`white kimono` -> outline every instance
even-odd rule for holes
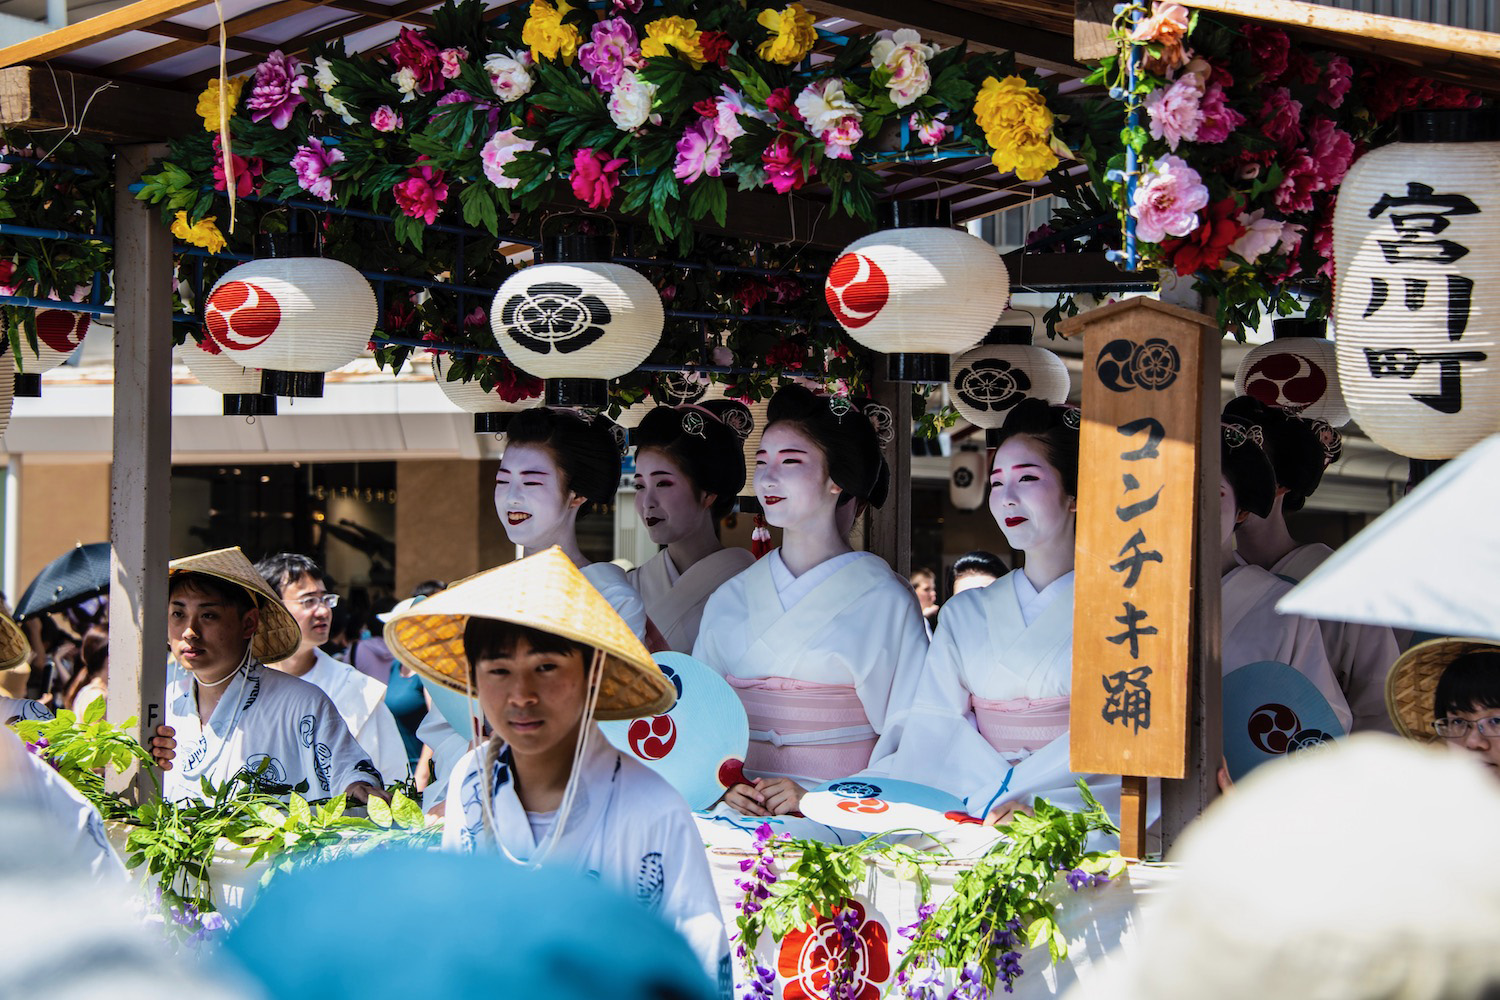
[[[283,796],[305,782],[304,797],[315,800],[330,798],[358,780],[383,786],[381,775],[345,725],[332,701],[320,689],[306,682],[254,661],[232,678],[206,725],[199,723],[195,682],[188,676],[168,686],[167,724],[176,730],[177,750],[174,768],[164,773],[164,797],[171,802],[202,797],[201,780],[207,776],[217,787],[237,774],[256,775],[263,792]]]
[[[315,666],[300,678],[318,687],[332,700],[356,741],[371,755],[373,762],[387,783],[407,780],[409,772],[407,753],[393,716],[385,704],[386,684],[377,681],[346,663],[334,659],[320,649],[315,649]]]
[[[992,585],[958,594],[943,606],[937,631],[920,674],[908,674],[892,695],[892,714],[872,757],[870,773],[938,787],[968,800],[975,811],[982,809],[1009,772],[1012,761],[1033,755],[1025,749],[1008,749],[1004,757],[978,729],[971,699],[994,701],[1057,699],[1069,695],[1071,689],[1074,574],[1069,572],[1038,593],[1019,569]],[[1065,753],[1053,766],[1053,783],[1071,786]],[[1036,772],[1032,782],[1049,783],[1046,773]]]
[[[641,596],[627,578],[626,571],[610,562],[594,562],[580,568],[580,572],[600,593],[639,638],[645,635],[647,614]]]
[[[628,572],[627,579],[640,593],[648,616],[674,651],[691,653],[695,644],[704,610],[710,596],[729,579],[748,568],[756,560],[748,550],[735,547],[719,550],[702,559],[680,574],[665,548],[642,566]]]
[[[913,590],[880,557],[866,551],[839,555],[793,579],[786,568],[778,548],[720,587],[708,600],[692,655],[729,678],[751,681],[771,678],[854,689],[867,725],[789,736],[752,727],[751,738],[779,746],[834,745],[872,739],[886,729],[891,692],[899,677],[920,672],[928,644],[926,626]],[[786,774],[807,785],[830,779],[802,774]],[[860,770],[869,763],[867,753],[861,752],[862,761],[837,778]]]
[[[126,870],[108,841],[100,815],[86,799],[42,759],[29,753],[17,736],[0,725],[0,804],[1,854],[10,856],[0,863],[0,870],[11,867],[11,861],[23,866],[27,860],[46,865],[52,876],[90,875],[96,878],[125,881]],[[45,844],[31,838],[45,837]]]
[[[585,731],[588,744],[579,768],[576,794],[565,820],[562,837],[543,863],[568,865],[624,892],[675,927],[697,955],[710,978],[719,982],[724,995],[731,976],[728,942],[706,855],[687,804],[665,780],[629,755],[614,749],[594,724]],[[480,773],[485,747],[467,753],[455,767],[448,783],[443,840],[444,849],[467,852],[504,850],[516,862],[525,864],[549,837],[558,814],[528,814],[515,791],[508,748],[501,748],[488,777],[493,829],[485,821]]]
[[[1275,603],[1292,588],[1291,584],[1256,566],[1240,564],[1223,577],[1223,632],[1222,661],[1224,674],[1247,664],[1269,660],[1288,664],[1307,677],[1327,700],[1347,734],[1352,720],[1352,713],[1327,658],[1322,634],[1316,622],[1299,616],[1278,614]]]
[[[36,720],[47,720],[54,717],[52,710],[38,701],[0,696],[0,726],[13,721]]]
[[[1391,733],[1395,731],[1385,702],[1385,680],[1390,669],[1400,652],[1394,632],[1389,627],[1328,620],[1318,620],[1328,659],[1352,713],[1354,732],[1371,730]],[[1298,583],[1333,554],[1333,549],[1319,542],[1298,546],[1270,568],[1272,573],[1294,584]]]

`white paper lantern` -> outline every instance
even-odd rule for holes
[[[958,509],[969,511],[976,510],[984,505],[988,470],[987,450],[979,446],[966,444],[955,450],[950,457],[950,469],[949,494],[951,503]]]
[[[1337,277],[1334,321],[1339,380],[1352,417],[1369,437],[1391,451],[1416,459],[1449,459],[1500,428],[1500,185],[1500,112],[1486,111],[1411,112],[1402,117],[1402,140],[1372,151],[1355,163],[1340,188],[1334,219],[1334,243]]]
[[[644,276],[625,266],[608,262],[613,253],[608,238],[571,236],[554,239],[552,262],[526,267],[505,281],[498,291],[490,312],[492,330],[507,358],[524,371],[547,380],[545,400],[548,406],[579,406],[599,409],[607,405],[607,380],[625,375],[645,361],[660,339],[665,317],[659,293]]]
[[[11,416],[13,401],[13,377],[15,373],[14,359],[10,350],[0,350],[0,445],[3,445],[3,438]]]
[[[222,411],[224,415],[251,416],[277,415],[277,396],[261,394],[262,373],[257,369],[246,368],[223,353],[211,353],[193,342],[182,347],[181,357],[185,365],[200,383],[221,393],[223,397]]]
[[[433,356],[432,367],[435,381],[445,396],[459,408],[474,415],[474,433],[503,433],[511,415],[525,409],[541,406],[541,394],[513,402],[503,398],[494,391],[485,392],[478,376],[468,381],[448,379],[444,356]]]
[[[14,396],[39,397],[41,393],[41,374],[62,365],[81,344],[90,324],[92,314],[60,309],[38,309],[35,315],[37,346],[34,351],[23,331],[18,358],[12,355]]]
[[[245,367],[263,369],[263,391],[276,395],[321,397],[324,373],[343,367],[363,353],[377,322],[377,303],[370,285],[353,267],[335,260],[311,256],[275,256],[249,261],[231,270],[217,282],[205,301],[204,318],[208,333],[227,355]]]
[[[1009,281],[1005,266],[994,246],[961,230],[930,225],[882,230],[849,244],[831,267],[825,283],[825,298],[835,317],[854,340],[868,348],[888,355],[889,378],[899,381],[946,382],[950,357],[976,344],[1002,315],[1009,295]]]
[[[952,364],[952,380],[948,386],[950,400],[962,416],[971,423],[987,430],[1001,427],[1010,411],[1024,398],[1038,398],[1059,406],[1067,401],[1071,380],[1065,364],[1053,351],[1033,346],[1030,326],[1005,324],[994,327],[981,344],[956,358]]]
[[[1339,385],[1335,346],[1326,336],[1326,323],[1302,318],[1281,318],[1273,322],[1273,340],[1255,347],[1244,356],[1235,372],[1235,395],[1248,395],[1270,405],[1275,405],[1309,419],[1322,421],[1338,428],[1349,421],[1350,413]]]

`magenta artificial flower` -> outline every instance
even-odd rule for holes
[[[388,105],[383,105],[371,114],[370,125],[378,131],[388,133],[402,128],[404,124],[403,117]]]
[[[1334,189],[1339,185],[1348,171],[1355,157],[1355,146],[1351,136],[1339,128],[1332,120],[1320,117],[1315,120],[1308,134],[1310,154],[1317,171],[1320,191]]]
[[[834,127],[824,132],[822,136],[825,146],[825,153],[828,157],[836,159],[852,159],[852,148],[863,136],[859,115],[848,115],[839,120]]]
[[[724,162],[728,158],[730,151],[730,143],[717,132],[714,119],[701,118],[696,122],[688,126],[676,145],[677,155],[673,170],[676,177],[692,184],[704,175],[715,177],[719,176]]]
[[[633,27],[622,18],[609,18],[595,24],[591,30],[591,41],[578,49],[577,55],[580,68],[587,73],[596,89],[604,93],[612,93],[627,69],[638,68],[642,65],[637,37]]]
[[[259,157],[247,158],[231,153],[231,167],[234,177],[237,197],[247,197],[258,192],[264,168],[263,160]],[[219,134],[213,137],[214,158],[212,170],[214,179],[214,189],[222,191],[226,189],[222,149]]]
[[[319,139],[310,137],[307,144],[299,147],[291,162],[299,186],[321,200],[333,201],[331,167],[344,160],[344,154],[335,146],[325,147]]]
[[[1278,209],[1284,212],[1310,212],[1314,206],[1313,194],[1320,189],[1320,180],[1318,167],[1306,152],[1299,151],[1283,162],[1284,178],[1274,195],[1274,201]]]
[[[1341,55],[1335,55],[1329,61],[1325,69],[1325,73],[1319,93],[1319,99],[1330,108],[1339,109],[1352,85],[1353,68],[1348,59]]]
[[[948,112],[944,111],[934,116],[924,117],[921,112],[912,114],[908,122],[909,127],[916,132],[919,141],[928,146],[936,146],[945,140],[953,129],[947,124]]]
[[[571,186],[575,196],[595,210],[607,208],[619,183],[618,176],[620,169],[628,163],[628,159],[620,158],[609,159],[604,153],[598,153],[591,147],[584,147],[576,151],[573,163]]]
[[[611,0],[611,5],[616,13],[640,13],[643,7],[643,0]]]
[[[1321,219],[1319,219],[1313,232],[1313,250],[1321,261],[1317,274],[1333,280],[1335,275],[1333,220],[1334,210],[1334,201],[1330,200],[1327,210]]]
[[[1248,44],[1252,55],[1266,82],[1277,81],[1286,71],[1289,63],[1290,41],[1286,33],[1280,29],[1248,23],[1241,27],[1242,36]]]
[[[1187,237],[1200,223],[1198,212],[1208,205],[1209,194],[1198,172],[1177,156],[1169,154],[1158,159],[1152,170],[1143,175],[1137,187],[1130,212],[1137,220],[1136,235],[1145,242],[1160,243],[1170,236]]]
[[[1197,139],[1202,117],[1200,103],[1204,93],[1202,77],[1194,73],[1184,73],[1168,87],[1154,91],[1146,99],[1144,104],[1149,120],[1149,131],[1153,138],[1164,139],[1171,150],[1176,151],[1181,141],[1193,141]]]
[[[430,225],[435,223],[442,203],[449,196],[444,172],[420,161],[408,170],[408,177],[393,187],[393,195],[403,213],[410,217],[419,218]]]
[[[269,54],[256,70],[251,94],[246,105],[251,111],[251,119],[256,123],[268,118],[276,129],[281,130],[287,127],[297,107],[306,102],[301,92],[309,83],[302,62],[277,50]]]
[[[418,91],[424,94],[439,90],[445,86],[442,57],[437,47],[418,32],[410,28],[402,28],[397,40],[391,43],[386,52],[398,68],[409,70],[413,73]]]
[[[763,151],[762,158],[768,181],[779,194],[786,194],[793,190],[800,189],[817,170],[809,164],[805,168],[801,156],[792,146],[791,139],[785,135],[780,135]]]
[[[1223,89],[1218,82],[1208,84],[1199,105],[1201,119],[1197,126],[1196,141],[1208,144],[1222,143],[1246,121],[1244,115],[1228,105]]]
[[[444,79],[451,80],[457,79],[461,74],[463,64],[468,60],[468,50],[463,47],[454,47],[439,51],[439,68],[440,74]]]
[[[1272,89],[1265,94],[1265,102],[1261,108],[1260,119],[1263,132],[1283,150],[1290,150],[1302,141],[1304,133],[1301,123],[1302,104],[1291,97],[1290,91],[1285,87]]]

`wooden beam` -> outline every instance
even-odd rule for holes
[[[136,2],[22,42],[0,49],[0,67],[14,66],[21,63],[48,60],[102,40],[108,39],[210,4],[213,0],[136,0]]]
[[[217,46],[221,28],[216,24],[202,29],[190,29],[192,37],[175,40],[99,67],[96,71],[105,76],[125,76],[177,56],[208,46]],[[247,51],[258,52],[256,48],[238,45],[238,36],[276,22],[284,18],[309,11],[325,5],[329,0],[281,0],[225,21],[223,26],[229,48],[243,48]]]
[[[1074,57],[1080,61],[1097,61],[1115,54],[1118,47],[1109,34],[1112,29],[1114,0],[1074,0]]]
[[[1073,41],[1070,36],[1014,22],[999,8],[989,17],[930,0],[811,0],[805,6],[818,17],[841,17],[876,29],[889,30],[905,27],[919,31],[924,37],[950,48],[967,39],[971,50],[1014,52],[1018,61],[1039,68],[1072,76],[1082,76],[1085,70],[1073,57]]]
[[[191,27],[171,21],[162,21],[155,24],[143,27],[140,31],[158,36],[192,42],[194,48],[212,43],[204,41],[205,29]],[[251,39],[244,36],[237,36],[231,40],[231,48],[246,52],[267,55],[276,49],[276,45]],[[212,34],[218,35],[215,29]]]
[[[134,83],[112,81],[50,67],[24,66],[0,69],[0,126],[24,129],[72,129],[81,125],[81,136],[105,142],[161,140],[183,135],[202,127],[192,94]]]
[[[1150,290],[1158,284],[1155,272],[1128,272],[1122,270],[1101,253],[1045,253],[1023,254],[1018,250],[1002,256],[1010,273],[1013,290],[1048,292],[1075,290]]]

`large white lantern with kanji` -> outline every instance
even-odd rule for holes
[[[1273,324],[1273,340],[1255,347],[1244,356],[1235,372],[1235,395],[1247,395],[1312,420],[1319,420],[1338,428],[1349,422],[1350,414],[1339,384],[1334,343],[1326,338],[1326,322],[1300,317],[1277,318]]]
[[[607,381],[625,375],[645,361],[660,339],[666,314],[658,291],[645,277],[630,268],[612,262],[613,242],[610,237],[570,235],[551,239],[547,262],[523,268],[500,285],[489,317],[495,338],[508,359],[522,370],[546,380],[545,401],[548,406],[574,406],[601,409],[607,405]]]
[[[377,321],[377,303],[369,283],[353,267],[339,261],[308,255],[310,244],[294,238],[301,234],[284,234],[273,237],[257,236],[259,258],[240,265],[222,276],[205,300],[204,321],[209,335],[224,353],[244,367],[263,369],[262,392],[279,396],[317,397],[323,394],[324,374],[346,365],[364,353]]]
[[[1033,345],[1030,325],[1001,323],[991,330],[980,345],[962,354],[951,363],[951,381],[948,386],[950,400],[961,416],[976,426],[989,430],[999,429],[1015,405],[1025,398],[1038,398],[1057,405],[1066,403],[1072,383],[1063,359],[1052,351]]]
[[[851,243],[834,262],[825,281],[825,297],[833,315],[854,340],[870,349],[888,355],[888,376],[891,380],[934,383],[948,381],[950,357],[975,345],[1000,318],[1009,297],[1008,271],[994,246],[963,231],[943,224],[947,210],[938,202],[907,202],[886,209],[897,228],[884,229]]]
[[[35,312],[36,348],[32,347],[23,329],[18,355],[12,355],[14,395],[22,397],[40,397],[42,392],[41,375],[65,363],[81,344],[91,322],[91,313],[53,308],[42,308]]]
[[[1337,273],[1334,321],[1339,380],[1352,417],[1370,438],[1391,451],[1416,459],[1450,459],[1500,428],[1500,184],[1500,111],[1490,110],[1411,112],[1402,116],[1400,141],[1373,150],[1354,164],[1340,188],[1334,219],[1334,244]]]
[[[181,355],[183,362],[198,382],[221,393],[223,398],[222,411],[224,415],[249,416],[277,415],[277,396],[261,393],[262,371],[246,368],[220,349],[216,354],[191,341],[182,348]],[[217,348],[216,342],[209,340],[210,344]]]
[[[434,355],[432,362],[433,377],[445,396],[459,408],[473,415],[474,433],[503,433],[512,415],[522,410],[538,406],[542,403],[541,393],[515,400],[508,400],[498,392],[499,386],[486,393],[478,376],[466,381],[450,377],[451,365],[442,355]]]

